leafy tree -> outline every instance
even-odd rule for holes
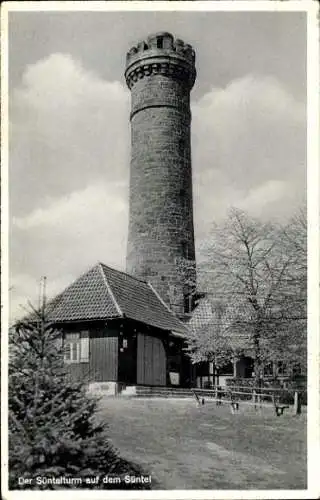
[[[283,252],[290,258],[290,262],[278,291],[274,296],[273,301],[272,315],[270,318],[270,324],[272,333],[269,337],[269,341],[266,347],[269,358],[281,361],[291,366],[299,365],[305,373],[307,366],[307,225],[306,212],[301,209],[280,232],[278,243],[281,247]]]
[[[197,320],[197,311],[191,319],[189,323],[191,332],[189,339],[189,351],[192,352],[192,357],[195,362],[207,360],[214,361],[217,367],[222,367],[234,357],[242,353],[243,349],[248,348],[248,335],[237,335],[237,323],[240,319],[240,314],[236,321],[234,317],[234,313],[233,309],[221,300],[216,300],[212,297],[207,296],[201,303],[201,307],[204,304],[207,310],[206,317],[199,324]]]
[[[260,380],[264,363],[279,359],[300,362],[306,347],[306,285],[306,226],[303,221],[303,212],[291,221],[286,228],[259,221],[236,209],[232,209],[227,219],[219,226],[215,225],[211,236],[202,250],[202,261],[197,270],[199,277],[199,290],[207,292],[207,300],[211,302],[212,311],[209,321],[191,332],[189,342],[189,350],[194,361],[206,358],[210,360],[231,360],[245,348],[252,349],[256,382]]]
[[[201,301],[200,311],[196,310],[189,323],[190,334],[189,334],[187,346],[185,350],[190,356],[194,363],[208,361],[213,363],[215,381],[219,379],[219,369],[226,365],[238,355],[241,350],[240,346],[235,346],[229,335],[229,309],[227,305],[220,300],[216,301],[207,297]]]
[[[105,485],[100,479],[99,484],[88,484],[87,479],[94,476],[104,476],[109,474],[140,473],[138,468],[119,458],[108,438],[106,424],[98,422],[96,417],[97,399],[87,396],[83,384],[69,381],[64,366],[60,332],[46,321],[45,307],[39,312],[34,309],[32,318],[19,322],[11,329],[9,341],[10,348],[9,371],[9,489],[27,488],[50,489],[74,487],[89,488],[127,488],[123,485]],[[75,477],[82,479],[82,484],[35,485],[36,476],[42,477],[59,478],[63,477],[65,481]],[[32,484],[19,485],[18,478],[32,479]]]

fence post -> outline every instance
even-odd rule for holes
[[[254,405],[255,409],[256,407],[256,391],[257,390],[253,389],[252,394],[252,401]]]
[[[257,396],[257,401],[258,405],[262,406],[261,405],[261,393],[259,392]]]
[[[294,414],[296,415],[301,414],[301,396],[299,392],[297,391],[295,391],[294,396]]]

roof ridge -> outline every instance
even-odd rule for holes
[[[161,297],[149,281],[148,280],[147,284],[151,289],[159,300],[164,306],[175,318],[180,323],[185,327],[185,325],[178,317],[169,307]]]
[[[139,282],[141,282],[145,284],[149,284],[148,283],[147,281],[140,278],[138,278],[124,271],[117,269],[116,269],[105,264],[101,262],[98,263],[98,264],[103,266],[111,270],[111,271],[119,273],[129,277],[130,278]]]
[[[85,271],[81,273],[78,277],[74,278],[67,286],[63,288],[61,292],[59,292],[50,299],[48,301],[47,305],[56,300],[57,300],[63,295],[79,280],[85,276],[90,272],[92,271],[101,264],[99,261],[98,263],[92,266]]]
[[[113,302],[121,317],[124,317],[124,314],[115,298],[115,297],[106,277],[102,267],[103,265],[100,261],[98,264],[99,269],[101,273],[105,284]],[[109,266],[104,266],[107,267]]]

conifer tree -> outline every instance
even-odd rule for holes
[[[68,378],[64,367],[61,334],[46,319],[45,306],[39,311],[33,310],[32,318],[17,323],[10,331],[9,343],[10,347],[9,362],[9,489],[29,488],[33,489],[84,488],[114,488],[125,489],[127,485],[107,485],[101,479],[98,483],[90,484],[88,478],[101,477],[112,474],[139,473],[139,468],[119,458],[108,438],[106,424],[98,422],[96,417],[97,399],[87,395],[83,383],[73,382]],[[55,478],[55,484],[36,484],[36,477]],[[80,478],[81,482],[77,484],[69,482],[73,478]],[[31,484],[22,483],[22,478],[32,480]],[[139,484],[130,487],[139,488]]]

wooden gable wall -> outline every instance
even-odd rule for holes
[[[169,372],[174,359],[177,365],[175,369],[179,372],[180,384],[184,383],[185,375],[181,355],[181,341],[175,340],[178,345],[179,356],[174,356],[169,348],[168,333],[135,321],[126,319],[95,322],[79,322],[63,326],[64,336],[76,333],[82,334],[87,333],[89,340],[89,355],[86,361],[73,362],[65,363],[72,378],[86,382],[105,382],[109,381],[119,382],[125,385],[134,385],[165,386],[170,382]]]
[[[118,339],[119,325],[117,321],[108,323],[107,326],[105,322],[78,322],[73,324],[63,325],[62,329],[65,343],[72,334],[79,333],[81,336],[86,335],[89,339],[89,355],[86,361],[80,360],[77,362],[70,362],[66,361],[67,370],[73,380],[82,380],[86,382],[118,381]]]

